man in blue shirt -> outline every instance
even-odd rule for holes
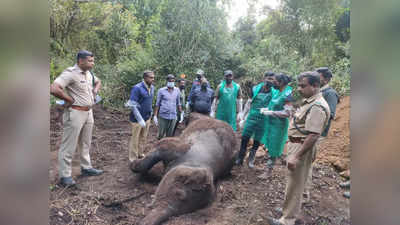
[[[126,104],[127,107],[131,108],[130,120],[132,127],[132,134],[129,145],[129,159],[131,162],[138,158],[144,158],[143,147],[146,141],[151,119],[152,111],[152,103],[154,95],[154,87],[152,84],[154,81],[154,73],[148,70],[143,72],[143,81],[135,85],[131,90],[130,100]]]
[[[332,72],[326,67],[321,67],[316,69],[316,72],[318,72],[320,76],[321,84],[321,88],[320,90],[324,98],[328,104],[330,109],[330,116],[328,124],[325,129],[321,135],[322,137],[326,137],[328,133],[332,119],[334,119],[336,111],[336,107],[339,102],[339,96],[337,92],[333,88],[329,86],[329,83],[332,77]]]
[[[196,78],[193,82],[189,93],[188,98],[186,105],[186,110],[188,111],[190,108],[190,103],[193,92],[196,88],[200,87],[201,83],[201,79],[206,77],[205,76],[204,71],[200,69],[199,68],[196,72]],[[207,84],[210,89],[210,86],[208,82]]]
[[[154,115],[154,123],[159,127],[158,134],[158,139],[165,137],[163,136],[172,137],[173,135],[175,125],[177,121],[177,110],[182,113],[182,109],[180,101],[180,93],[179,89],[175,85],[175,76],[170,73],[167,77],[167,86],[159,89],[157,95],[157,97]]]
[[[201,81],[201,85],[193,90],[190,101],[190,111],[193,112],[197,112],[202,114],[209,115],[211,111],[211,106],[214,99],[214,91],[210,88],[208,87],[208,83],[206,79],[202,77]]]

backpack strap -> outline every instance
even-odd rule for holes
[[[323,130],[325,130],[328,124],[329,119],[329,115],[327,111],[320,103],[317,103],[308,108],[305,114],[305,118],[311,110],[313,106],[317,106],[319,107],[325,112],[326,116],[325,126],[324,126]],[[301,134],[306,135],[310,134],[310,132],[305,130],[300,129],[297,125],[296,121],[296,117],[293,117],[293,123],[297,131],[298,130]]]

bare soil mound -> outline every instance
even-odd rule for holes
[[[340,102],[337,107],[336,117],[332,122],[331,127],[329,133],[327,137],[321,144],[321,148],[317,156],[317,162],[323,164],[331,165],[335,167],[343,176],[348,177],[350,173],[349,174],[350,164],[350,156],[351,152],[350,145],[350,98],[351,97],[347,96],[342,98]]]

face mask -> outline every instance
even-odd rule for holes
[[[180,87],[181,90],[185,89],[185,87],[186,86],[182,85]]]
[[[202,76],[201,75],[197,75],[197,79],[200,80]]]
[[[226,80],[227,85],[228,84],[231,84],[232,82],[232,80]]]
[[[167,82],[167,87],[172,88],[174,87],[175,83],[176,82]]]

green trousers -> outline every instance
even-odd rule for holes
[[[159,127],[158,132],[158,138],[159,140],[165,136],[167,137],[171,137],[173,136],[175,127],[177,120],[170,120],[159,117],[158,118],[158,123]]]

